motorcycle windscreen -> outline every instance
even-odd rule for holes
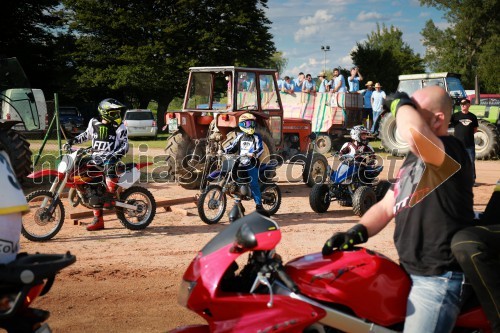
[[[237,239],[237,235],[243,224],[247,224],[257,239],[257,246],[251,250],[269,250],[274,249],[281,239],[281,234],[278,224],[271,219],[254,212],[239,219],[229,225],[206,244],[201,251],[203,256],[208,255],[230,244],[234,244]]]

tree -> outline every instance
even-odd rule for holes
[[[276,68],[279,74],[282,74],[288,64],[288,59],[283,57],[283,53],[280,51],[278,51],[274,53],[271,59],[271,63],[272,63],[271,67],[274,68]]]
[[[77,38],[77,49],[74,56],[78,71],[77,82],[95,96],[105,92],[130,103],[135,103],[144,108],[150,100],[158,101],[158,121],[162,122],[164,113],[172,98],[183,96],[187,79],[187,71],[190,66],[236,65],[241,66],[271,66],[271,55],[276,51],[269,30],[270,21],[266,17],[263,8],[267,6],[267,0],[253,1],[236,0],[231,2],[216,0],[131,0],[124,2],[120,0],[64,0],[67,12],[73,16],[69,26]]]
[[[440,0],[420,0],[420,4],[434,7],[445,12],[445,17],[451,26],[443,30],[436,27],[433,21],[429,20],[421,33],[424,38],[424,44],[426,48],[425,62],[434,71],[450,71],[462,74],[462,81],[465,87],[473,88],[476,74],[482,75],[481,88],[493,92],[499,92],[499,86],[497,80],[494,76],[498,71],[500,64],[498,57],[498,38],[500,27],[500,19],[497,13],[500,11],[500,2],[496,0],[468,1]]]
[[[402,32],[397,28],[392,25],[389,29],[383,24],[381,28],[377,23],[377,30],[367,36],[367,41],[362,43],[356,43],[356,47],[351,53],[352,60],[359,68],[364,77],[375,82],[379,82],[384,86],[384,90],[388,92],[395,91],[398,84],[398,76],[402,74],[408,74],[424,72],[423,61],[418,53],[416,55],[409,45],[402,40]]]
[[[53,93],[62,83],[62,73],[64,69],[64,63],[56,53],[67,45],[60,30],[61,23],[57,15],[60,0],[2,0],[2,18],[0,22],[0,57],[17,57],[33,87],[42,88],[47,96]]]

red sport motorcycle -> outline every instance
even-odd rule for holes
[[[156,211],[156,203],[152,194],[145,188],[133,185],[140,179],[140,169],[153,163],[117,163],[117,189],[113,198],[106,190],[104,167],[93,163],[87,156],[93,152],[92,148],[80,148],[74,151],[70,148],[62,157],[57,169],[45,169],[31,173],[28,177],[35,179],[50,176],[54,178],[50,190],[38,190],[28,194],[26,198],[30,207],[30,211],[22,217],[22,234],[31,241],[45,241],[54,237],[59,231],[64,223],[65,211],[61,200],[64,188],[69,188],[68,197],[70,204],[74,207],[81,205],[89,209],[99,208],[114,209],[119,220],[124,227],[131,230],[140,230],[145,228],[153,221]]]
[[[178,328],[170,332],[204,333],[209,332],[340,332],[362,333],[375,332],[394,333],[403,330],[407,298],[410,288],[410,278],[399,265],[379,253],[359,247],[351,251],[335,251],[332,255],[324,256],[320,253],[309,254],[295,259],[284,265],[275,249],[281,238],[280,229],[276,222],[253,212],[231,224],[212,239],[196,256],[184,274],[179,294],[179,303],[200,315],[207,321],[209,325],[194,325]],[[456,329],[462,332],[491,332],[481,307],[471,299],[465,306],[456,323]],[[236,259],[248,252],[248,261],[240,271]]]

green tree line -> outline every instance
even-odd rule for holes
[[[277,68],[282,73],[288,62],[276,49],[270,29],[272,23],[265,15],[269,0],[126,0],[4,0],[0,30],[0,57],[18,57],[33,86],[44,90],[46,97],[58,92],[62,103],[95,102],[107,97],[115,97],[134,107],[146,107],[151,100],[158,104],[159,121],[173,99],[184,96],[188,68],[192,66],[207,66],[228,65]],[[403,39],[403,33],[395,26],[377,25],[377,29],[369,34],[366,42],[358,43],[351,54],[353,62],[362,68],[363,76],[384,83],[384,90],[390,92],[396,89],[398,75],[428,71],[450,71],[462,74],[465,88],[472,88],[476,73],[480,78],[481,90],[487,92],[500,92],[496,75],[499,65],[498,54],[499,43],[498,0],[464,1],[442,1],[420,0],[421,5],[433,6],[443,11],[450,27],[441,30],[430,20],[422,32],[426,53],[422,56],[415,53]]]

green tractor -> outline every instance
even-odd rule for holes
[[[0,145],[8,154],[15,173],[21,183],[25,180],[27,175],[31,172],[32,166],[30,144],[20,130],[27,131],[42,130],[45,126],[45,119],[40,119],[37,105],[40,105],[40,101],[36,99],[23,70],[21,66],[16,58],[2,58],[0,62]]]
[[[486,160],[496,158],[500,151],[500,114],[498,106],[476,105],[471,105],[469,111],[477,116],[479,123],[478,131],[475,134],[475,141],[476,159]],[[461,83],[459,74],[444,72],[442,73],[432,73],[422,74],[400,75],[399,80],[398,91],[406,92],[411,96],[415,91],[424,87],[434,85],[440,86],[447,90],[454,102],[454,112],[460,112],[460,108],[459,104],[462,99],[467,97],[466,93]],[[386,151],[391,153],[395,156],[403,156],[407,154],[409,150],[408,144],[402,140],[396,130],[396,123],[395,119],[390,112],[384,111],[379,118],[380,122],[379,131],[382,145]]]

